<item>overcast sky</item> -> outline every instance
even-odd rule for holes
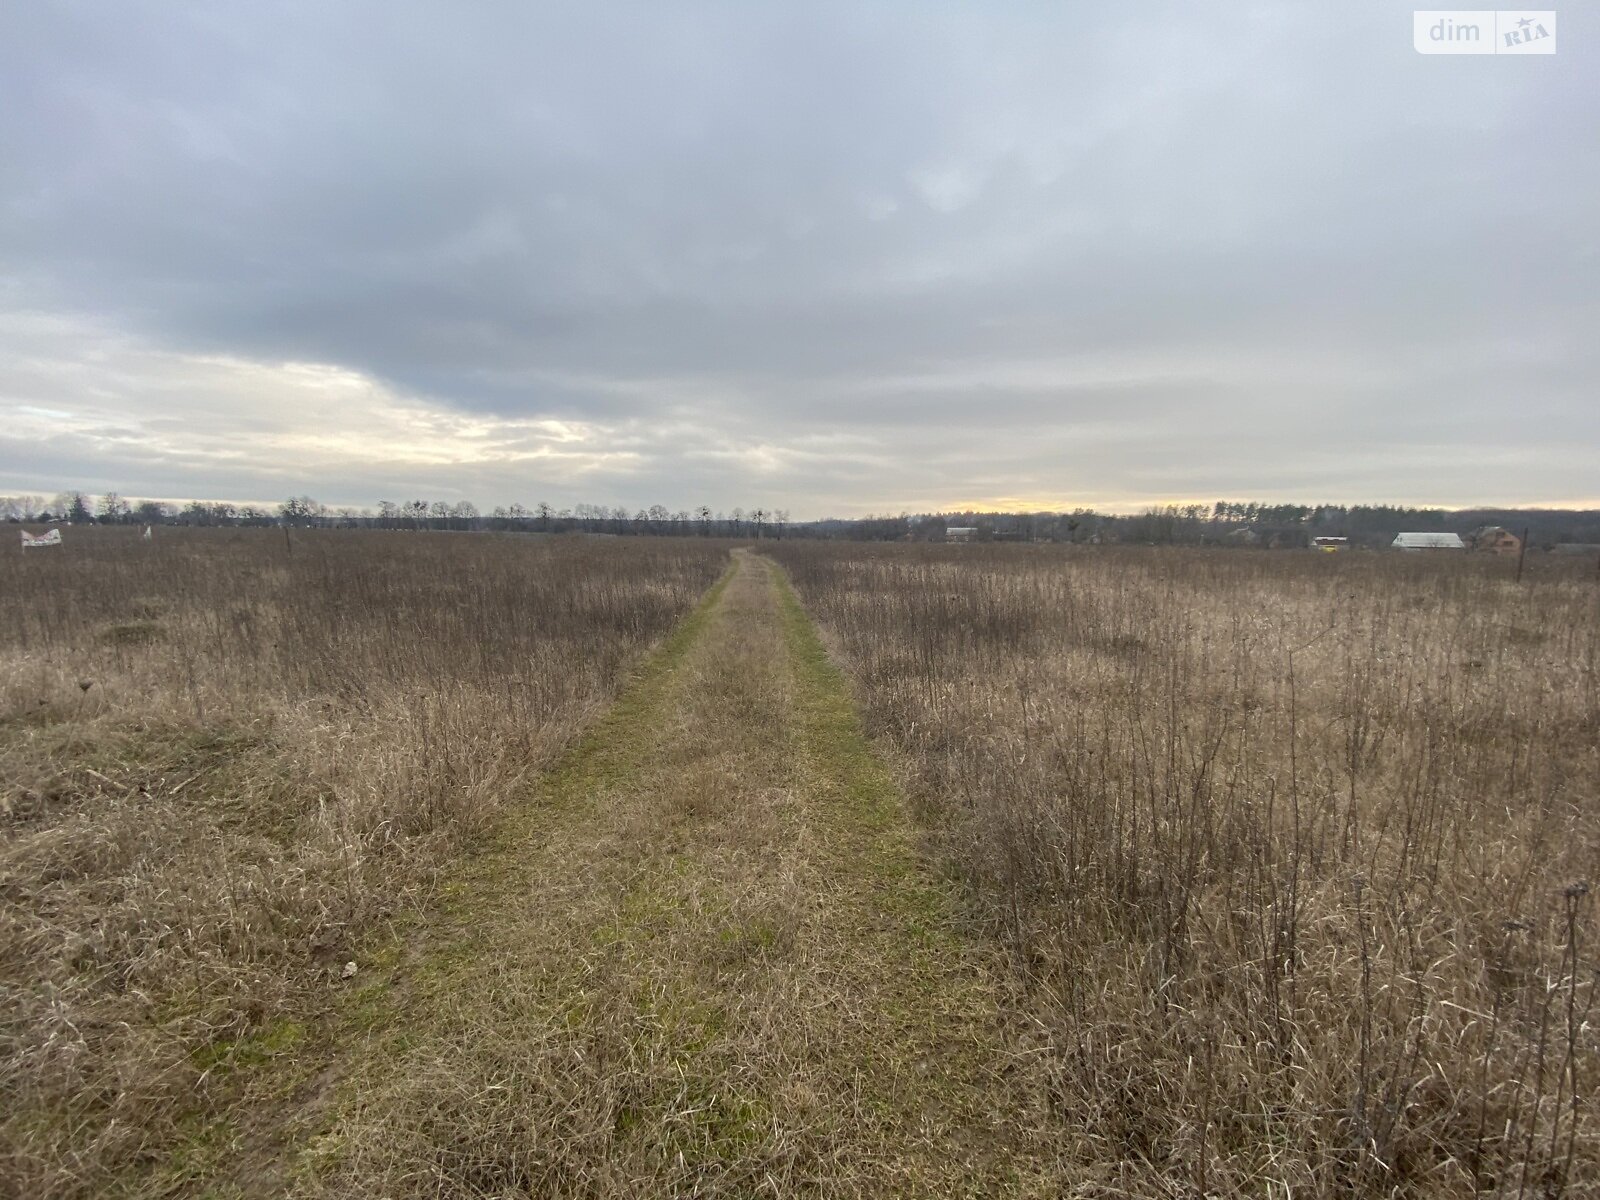
[[[137,3],[0,4],[0,491],[274,500],[306,491],[333,505],[405,499],[781,507],[798,517],[958,507],[1105,508],[1216,498],[1600,505],[1600,24],[1593,6],[1561,10],[1556,56],[1418,56],[1410,8],[1391,3],[873,4]]]

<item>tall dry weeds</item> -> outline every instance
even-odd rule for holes
[[[1462,559],[1014,547],[848,547],[787,542],[774,550],[853,670],[874,731],[895,749],[928,825],[1028,982],[1027,1025],[1054,1069],[1050,1100],[1088,1194],[1187,1195],[1581,1196],[1600,1192],[1600,1035],[1595,1012],[1598,928],[1592,883],[1600,858],[1600,590],[1591,578],[1546,567],[1516,587],[1505,563]]]
[[[726,550],[712,543],[336,532],[169,531],[147,544],[132,530],[74,530],[66,547],[13,563],[0,578],[0,784],[0,1195],[59,1197],[177,1189],[244,1153],[286,1108],[310,1099],[317,1081],[251,1067],[295,1056],[365,941],[425,902],[437,866],[471,842],[609,697],[645,645],[671,628],[722,568]]]

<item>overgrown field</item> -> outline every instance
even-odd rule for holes
[[[939,854],[956,868],[1027,982],[1026,1037],[1048,1064],[1053,1118],[1079,1195],[1600,1195],[1600,1010],[1595,1006],[1600,933],[1591,886],[1600,867],[1600,590],[1591,574],[1541,571],[1515,586],[1507,562],[1402,557],[1003,547],[846,547],[790,542],[773,549],[855,676],[870,727],[895,754]]]
[[[726,565],[726,549],[714,543],[331,532],[168,531],[146,544],[131,530],[72,530],[66,546],[13,558],[0,577],[0,784],[0,1195],[52,1197],[182,1189],[223,1154],[243,1155],[320,1086],[288,1070],[256,1071],[305,1049],[347,963],[383,931],[426,909],[436,870],[494,821],[609,698],[643,649],[670,629]]]
[[[715,541],[325,532],[72,530],[67,546],[14,557],[0,584],[0,1195],[904,1195],[1577,1197],[1600,1194],[1600,918],[1600,586],[1589,572],[1540,562],[1519,585],[1504,560],[1090,547],[842,545],[767,541],[853,681],[874,744],[905,783],[922,846],[804,617],[761,558],[741,555],[731,581],[680,624],[729,561]],[[679,629],[605,720],[598,719],[644,651]]]

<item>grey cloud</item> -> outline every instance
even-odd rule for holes
[[[55,312],[163,355],[162,387],[95,375],[93,362],[0,392],[0,404],[61,405],[120,387],[141,418],[132,440],[62,434],[55,460],[7,445],[11,477],[198,492],[286,485],[299,466],[252,457],[252,432],[280,425],[269,393],[236,400],[234,459],[225,430],[183,453],[137,449],[187,419],[170,382],[192,357],[329,364],[365,376],[401,402],[464,418],[588,421],[598,440],[583,472],[563,474],[481,457],[455,465],[386,459],[382,444],[325,461],[349,500],[428,486],[504,502],[543,490],[636,503],[748,502],[759,488],[807,513],[1020,494],[1097,496],[1107,504],[1197,494],[1476,501],[1492,460],[1500,499],[1593,498],[1600,489],[1571,447],[1594,449],[1598,240],[1588,208],[1600,188],[1594,30],[1564,13],[1562,53],[1547,59],[1421,58],[1410,47],[1410,7],[1152,5],[1093,13],[1065,6],[781,5],[276,5],[12,5],[0,22],[0,300],[13,312]],[[808,437],[859,437],[856,450],[806,451]],[[63,364],[81,352],[55,341],[46,350]]]

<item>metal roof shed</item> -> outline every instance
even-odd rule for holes
[[[1395,549],[1415,551],[1428,550],[1465,550],[1465,544],[1458,534],[1452,533],[1430,532],[1402,532],[1397,535],[1391,545]]]

